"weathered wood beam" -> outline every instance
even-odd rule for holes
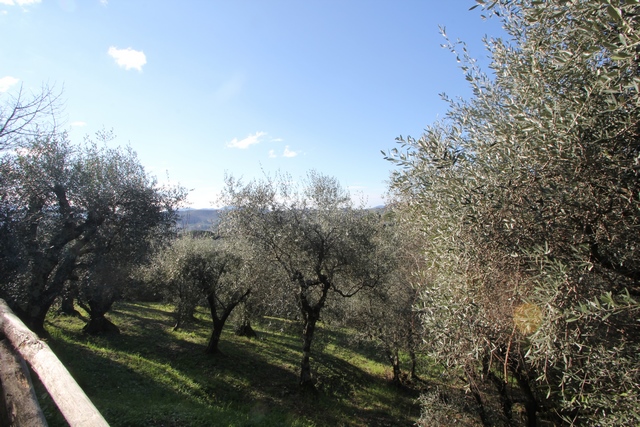
[[[48,425],[39,404],[33,387],[28,369],[24,360],[8,341],[6,338],[0,341],[0,382],[2,385],[2,391],[4,407],[0,409],[4,411],[5,422],[10,426],[29,427],[45,427]]]
[[[40,340],[33,332],[28,329],[18,317],[14,315],[4,300],[0,299],[0,330],[9,339],[13,346],[29,364],[49,393],[63,415],[71,427],[108,427],[107,423],[70,374],[46,343]]]

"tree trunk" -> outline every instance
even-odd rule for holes
[[[300,386],[304,388],[314,389],[313,378],[312,378],[310,362],[311,346],[318,317],[314,312],[306,315],[307,316],[303,332],[303,352],[300,375]]]
[[[247,308],[247,303],[243,302],[241,306],[241,324],[235,329],[235,334],[239,336],[243,336],[249,338],[253,338],[258,337],[256,333],[253,329],[250,322],[251,318],[249,312]]]
[[[235,334],[239,336],[243,336],[249,338],[255,338],[258,336],[257,335],[254,329],[253,329],[249,320],[245,319],[240,326],[236,328]]]
[[[83,328],[83,332],[93,335],[104,334],[120,334],[119,328],[105,317],[105,315],[110,309],[113,303],[112,301],[100,301],[88,300],[90,318],[88,323]]]
[[[246,300],[250,293],[250,289],[247,289],[244,293],[240,295],[229,304],[223,308],[222,314],[218,317],[218,312],[216,308],[216,299],[213,293],[207,294],[207,300],[210,309],[210,313],[213,323],[213,328],[211,336],[205,352],[208,354],[214,354],[219,353],[218,344],[225,324],[229,316],[238,304]]]
[[[71,231],[62,229],[61,234],[52,238],[51,252],[47,255],[39,254],[34,257],[30,273],[31,281],[25,310],[15,311],[32,331],[40,336],[46,336],[44,325],[46,315],[57,297],[63,292],[65,284],[72,275],[76,266],[76,261],[82,249],[89,243],[104,220],[104,218],[94,218],[90,215],[83,225]],[[80,238],[62,253],[62,248],[78,237]],[[38,248],[32,248],[33,253],[39,253]]]
[[[400,375],[401,377],[400,361],[399,359],[398,348],[388,349],[388,357],[391,364],[392,368],[393,375],[392,382],[397,385],[401,384]]]
[[[527,374],[522,370],[521,366],[512,363],[510,371],[512,372],[519,386],[525,397],[525,408],[527,416],[527,427],[537,427],[537,414],[539,406],[533,391],[530,385],[530,380]]]
[[[410,350],[409,352],[411,363],[410,374],[410,378],[413,380],[418,380],[420,379],[416,372],[417,363],[417,359],[416,354],[414,350]]]
[[[175,313],[176,319],[176,323],[173,329],[174,331],[182,328],[186,324],[191,323],[195,323],[196,319],[195,315],[196,309],[195,303],[187,302],[178,302]]]
[[[315,284],[321,284],[321,293],[320,297],[316,303],[312,305],[307,298],[309,284],[300,272],[296,272],[292,279],[299,284],[299,292],[298,296],[302,315],[305,322],[303,333],[303,351],[300,375],[300,386],[304,389],[315,391],[311,370],[310,362],[311,346],[315,330],[316,324],[320,317],[320,313],[325,303],[331,284],[326,275],[322,274],[320,267],[316,267],[316,271],[319,281]]]
[[[119,328],[109,320],[105,316],[105,312],[100,314],[92,315],[88,323],[84,326],[82,330],[86,333],[91,335],[108,334],[119,334],[120,332]]]
[[[470,367],[466,367],[465,371],[470,391],[475,400],[477,404],[478,413],[482,422],[483,426],[490,427],[493,425],[490,420],[488,415],[481,395],[480,390],[477,384],[477,376],[473,370],[476,368]]]
[[[65,282],[72,272],[75,265],[75,257],[71,256],[66,256],[58,265],[52,278],[50,277],[51,271],[42,271],[35,266],[32,272],[32,280],[28,287],[30,289],[25,309],[16,311],[16,312],[26,325],[36,334],[41,337],[47,336],[44,326],[45,319],[48,312],[56,299],[63,291]]]
[[[215,354],[219,353],[218,345],[223,328],[226,321],[226,317],[222,320],[213,320],[213,328],[205,353],[210,354]]]
[[[74,297],[69,294],[62,296],[60,307],[58,313],[71,316],[78,316],[81,314],[75,309],[74,302]]]
[[[47,313],[50,306],[42,308],[33,307],[31,312],[23,317],[21,317],[27,327],[33,332],[40,337],[47,337],[48,335],[44,327],[45,318]]]
[[[513,425],[513,402],[509,395],[507,385],[508,378],[499,378],[491,369],[489,355],[486,353],[482,360],[482,364],[483,376],[492,382],[496,389],[499,395],[502,409],[508,425]],[[505,357],[505,354],[501,354],[502,357]]]

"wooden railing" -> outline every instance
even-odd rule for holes
[[[36,374],[71,427],[108,427],[107,423],[70,374],[45,342],[41,341],[10,309],[4,300],[0,299],[0,332],[7,339],[0,341],[0,378],[4,402],[4,422],[12,426],[38,427],[47,425],[39,405],[25,365],[25,359]]]

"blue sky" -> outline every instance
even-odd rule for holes
[[[419,136],[424,128],[447,111],[438,93],[466,97],[470,93],[454,55],[439,46],[443,43],[438,26],[445,26],[449,37],[466,41],[473,56],[487,58],[481,40],[484,35],[501,35],[499,20],[482,20],[479,8],[469,12],[474,0],[180,0],[0,0],[0,101],[20,87],[37,92],[44,82],[64,91],[64,127],[77,142],[103,128],[115,130],[116,144],[132,146],[148,171],[164,182],[168,174],[170,181],[191,189],[190,200],[194,208],[211,207],[222,186],[225,172],[246,180],[279,170],[301,178],[310,168],[335,177],[357,197],[364,197],[370,206],[381,205],[391,167],[379,152],[393,148],[398,135]]]

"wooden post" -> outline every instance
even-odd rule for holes
[[[4,300],[0,299],[0,329],[16,349],[29,364],[47,390],[65,418],[71,427],[108,427],[107,423],[64,366],[58,359],[48,345],[42,341],[15,316]]]
[[[25,361],[6,339],[0,340],[0,381],[2,385],[2,391],[6,421],[9,426],[32,427],[46,427],[47,423],[38,402]]]

